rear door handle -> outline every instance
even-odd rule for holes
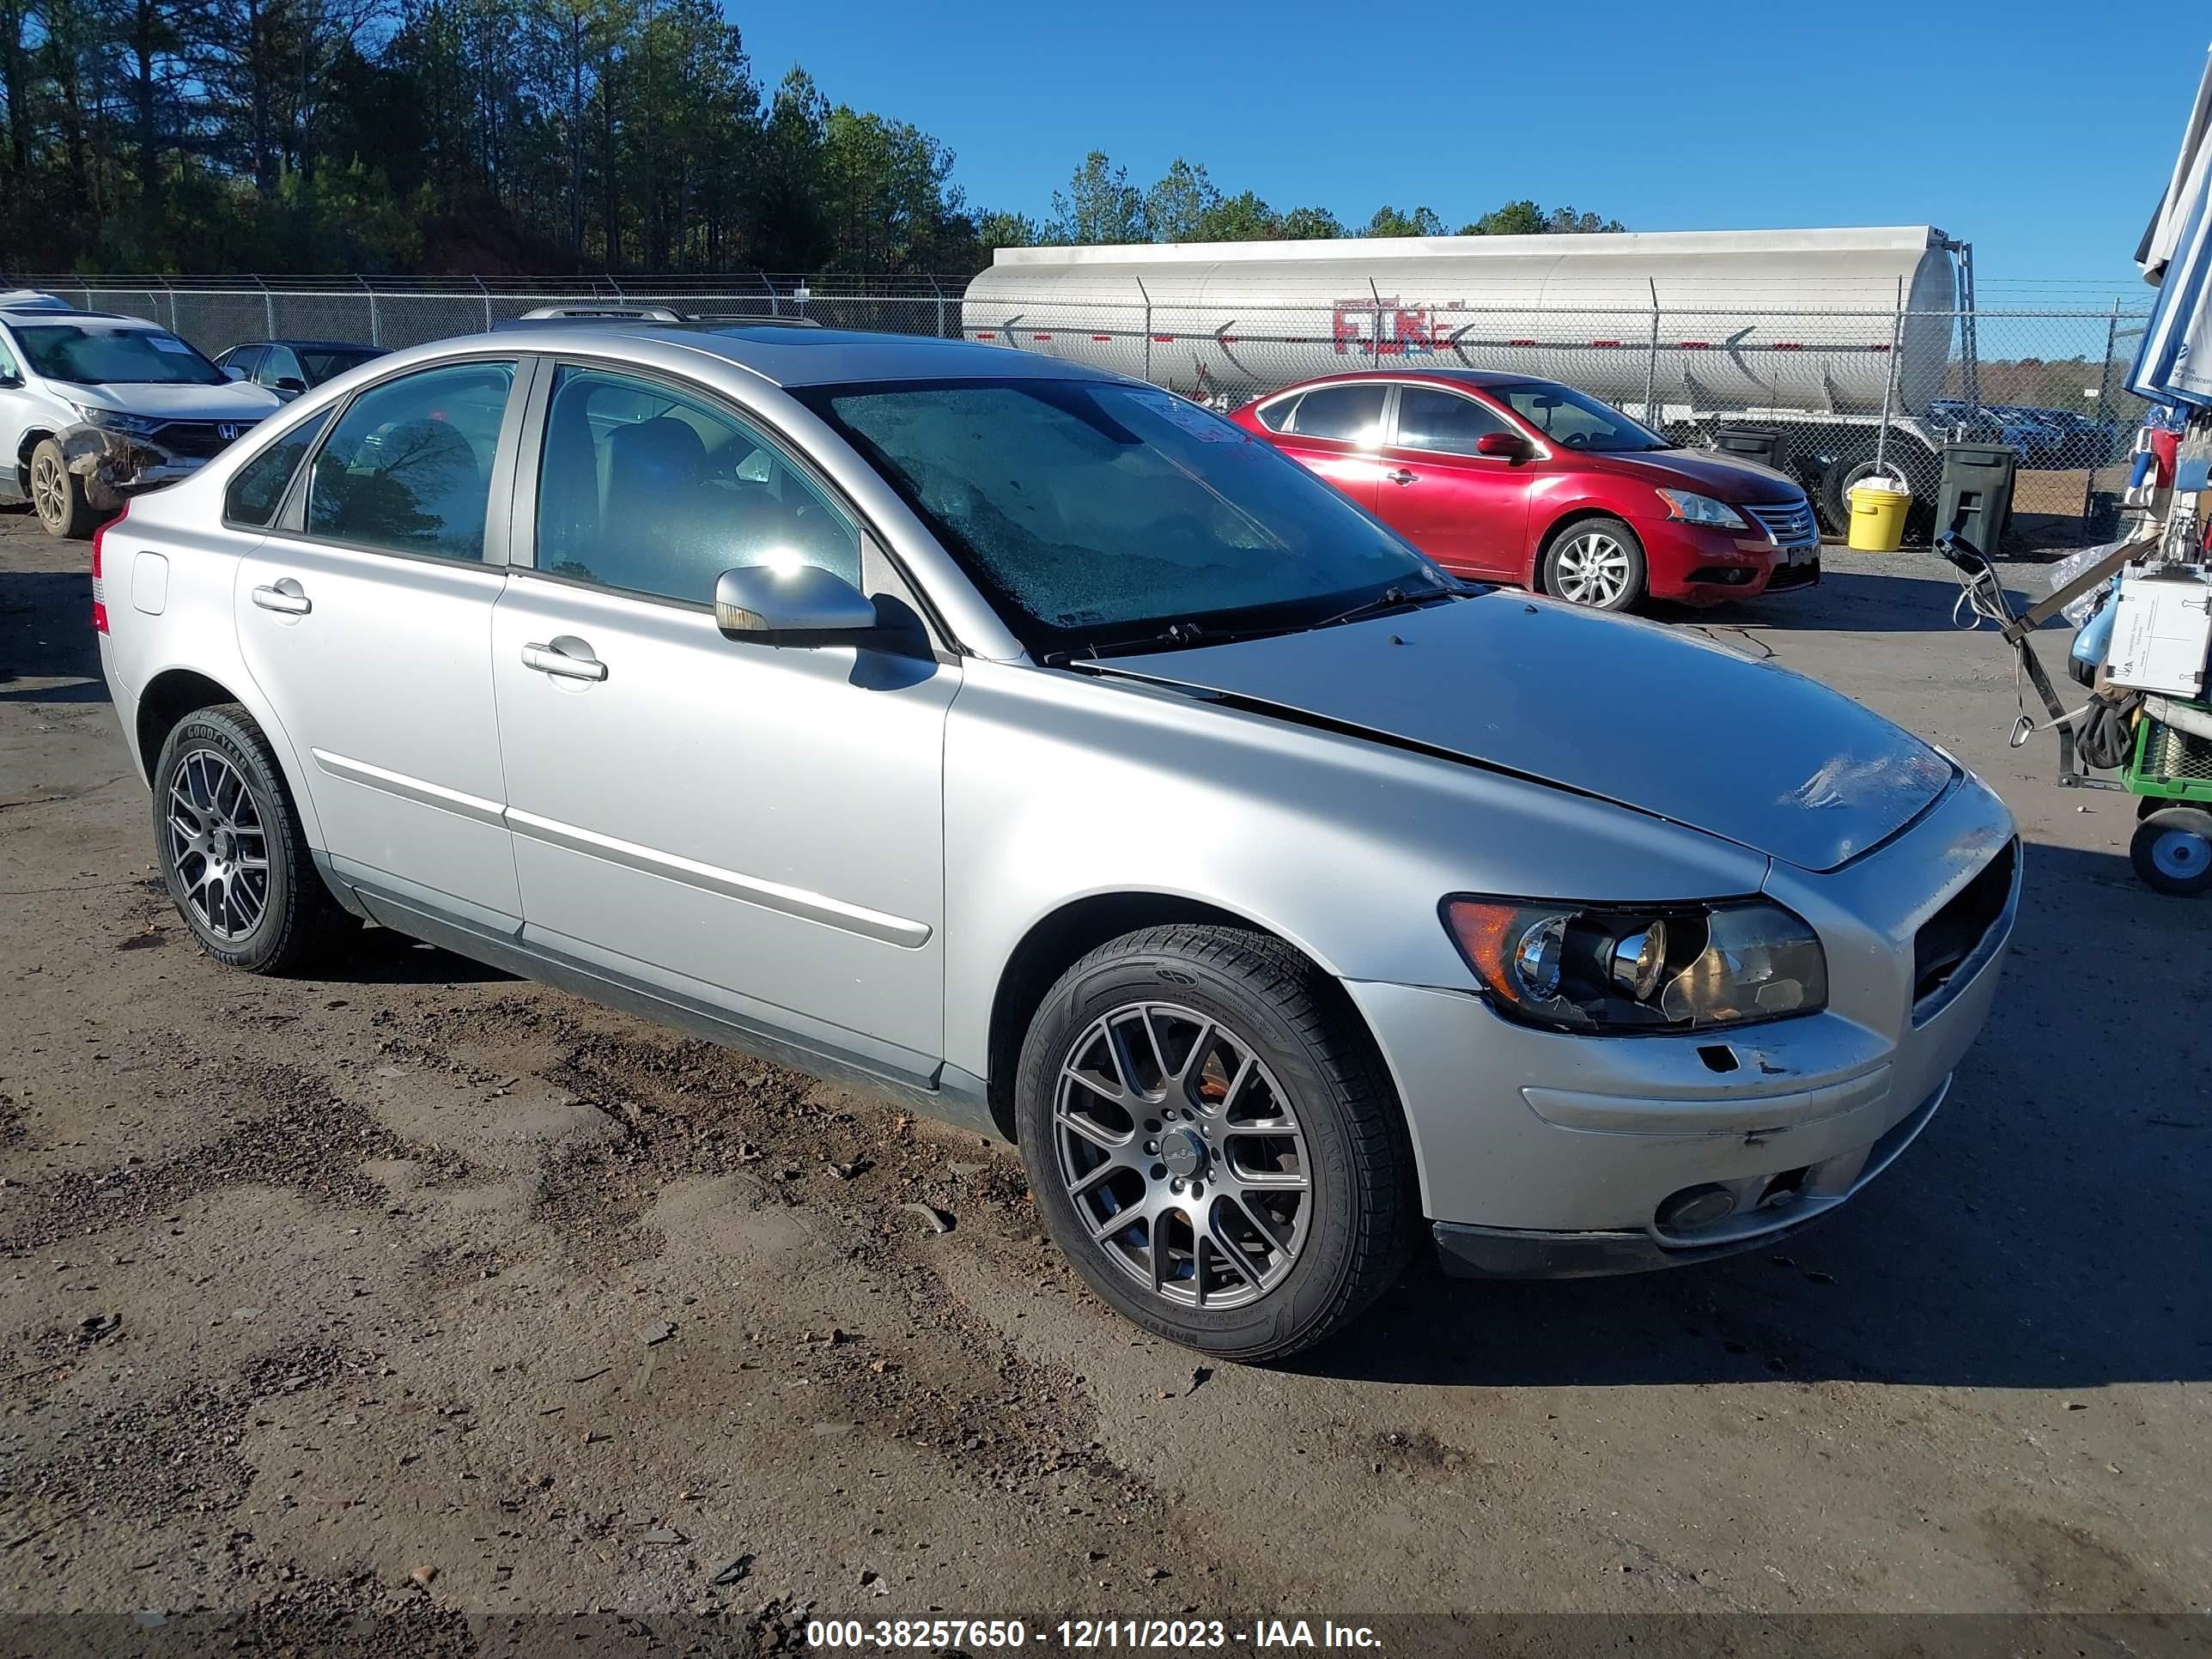
[[[296,580],[287,578],[276,584],[258,586],[251,590],[252,601],[258,607],[283,614],[298,616],[308,614],[312,610],[312,604]]]
[[[1414,471],[1399,467],[1385,473],[1384,477],[1389,482],[1402,486],[1416,482],[1418,476]]]
[[[608,674],[606,665],[589,654],[589,647],[580,641],[574,642],[580,650],[574,653],[545,643],[525,643],[520,653],[523,663],[531,669],[556,677],[595,682],[606,680]]]

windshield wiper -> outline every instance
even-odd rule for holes
[[[1092,641],[1077,648],[1047,653],[1041,660],[1048,666],[1066,666],[1079,656],[1088,659],[1163,648],[1188,648],[1217,637],[1194,623],[1178,621],[1153,634],[1114,641],[1103,646]]]
[[[1460,597],[1462,589],[1443,589],[1410,594],[1394,585],[1382,593],[1335,615],[1309,625],[1312,629],[1322,629],[1364,619],[1401,609],[1417,608],[1436,599]]]

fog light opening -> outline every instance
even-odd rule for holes
[[[1662,1231],[1671,1233],[1692,1232],[1713,1225],[1730,1216],[1737,1206],[1735,1196],[1727,1188],[1708,1182],[1680,1190],[1662,1202],[1656,1213],[1656,1223]]]
[[[1757,1207],[1762,1209],[1780,1207],[1795,1201],[1801,1194],[1809,1170],[1802,1168],[1776,1176],[1768,1182],[1761,1193]]]
[[[1732,1048],[1727,1044],[1711,1044],[1699,1047],[1697,1051],[1700,1059],[1711,1072],[1723,1074],[1734,1073],[1739,1069],[1740,1063]]]

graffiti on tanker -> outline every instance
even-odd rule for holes
[[[1396,298],[1370,298],[1336,302],[1333,308],[1334,347],[1339,355],[1381,358],[1422,356],[1438,350],[1443,342],[1435,312],[1429,307],[1407,306]]]

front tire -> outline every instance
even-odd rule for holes
[[[29,468],[32,505],[47,534],[58,538],[83,539],[90,535],[98,516],[86,500],[82,480],[69,471],[59,441],[49,437],[40,441],[33,451]]]
[[[2130,858],[2139,877],[2152,889],[2171,896],[2193,896],[2212,888],[2212,813],[2193,807],[2176,806],[2154,811],[2141,821],[2131,840]]]
[[[1627,524],[1612,517],[1584,519],[1570,524],[1553,537],[1546,551],[1541,574],[1545,592],[1589,608],[1617,612],[1629,610],[1643,599],[1648,588],[1648,564],[1640,541]]]
[[[258,975],[295,972],[320,956],[337,931],[343,914],[321,881],[290,793],[266,738],[241,705],[226,704],[199,709],[179,722],[164,743],[155,772],[153,811],[160,866],[173,902],[199,947],[216,961]]]
[[[1310,962],[1271,936],[1233,928],[1174,924],[1127,935],[1097,949],[1072,967],[1046,996],[1022,1045],[1015,1101],[1020,1149],[1045,1223],[1093,1291],[1139,1328],[1214,1356],[1246,1362],[1275,1361],[1323,1341],[1355,1319],[1401,1273],[1418,1223],[1411,1155],[1390,1086],[1341,991]]]

